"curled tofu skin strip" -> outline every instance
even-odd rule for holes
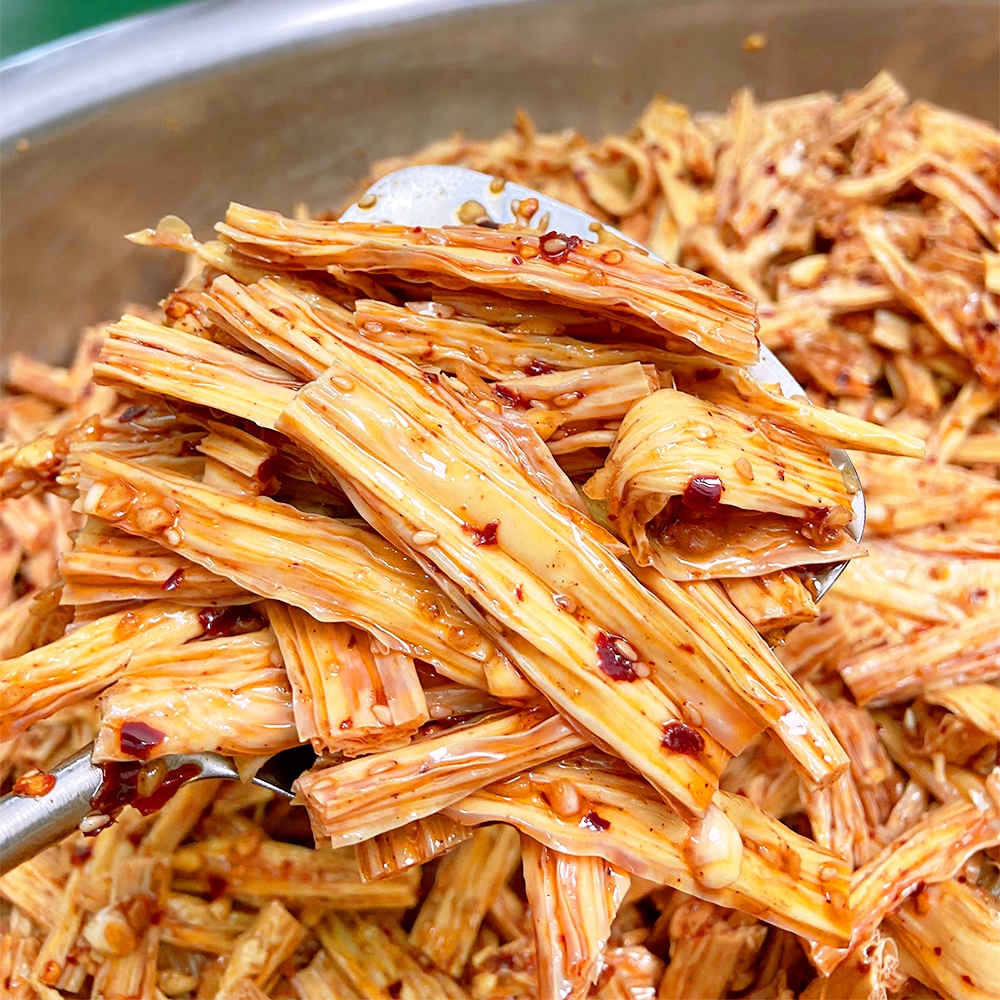
[[[686,498],[689,485],[700,477],[721,484],[713,511],[720,505],[816,522],[826,531],[843,528],[852,519],[851,499],[840,473],[824,450],[793,433],[752,419],[728,406],[708,403],[682,392],[664,388],[633,405],[623,420],[606,465],[588,483],[584,490],[594,499],[608,500],[611,514],[618,517],[623,535],[632,542],[639,563],[650,563],[646,525],[660,514],[673,496]]]

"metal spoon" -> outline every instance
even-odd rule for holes
[[[372,186],[341,218],[351,222],[387,222],[402,225],[436,227],[467,223],[470,216],[485,214],[496,224],[517,222],[516,211],[529,199],[536,199],[538,208],[531,218],[556,231],[592,241],[600,226],[592,217],[543,194],[513,183],[498,184],[493,177],[460,167],[415,166],[391,173]],[[78,828],[94,812],[91,803],[105,777],[101,767],[91,762],[91,745],[50,772],[57,779],[51,791],[37,798],[9,794],[0,799],[0,872],[11,869]],[[293,781],[316,760],[311,749],[307,745],[282,752],[269,760],[252,780],[256,784],[291,798]],[[180,754],[164,757],[168,773],[194,766],[198,771],[186,780],[240,777],[232,759],[213,752],[195,754]],[[786,397],[804,393],[802,388],[773,354],[762,344],[760,360],[749,370],[762,384],[778,384]],[[837,449],[830,451],[831,459],[855,490],[852,500],[854,515],[847,531],[860,541],[865,523],[865,500],[856,471],[845,451]],[[819,599],[832,586],[847,562],[816,568],[813,573]],[[604,230],[635,245],[640,244],[609,226]]]
[[[105,778],[105,769],[91,761],[92,743],[50,772],[56,783],[46,795],[35,797],[9,794],[0,799],[0,874],[10,870],[71,833],[89,819],[100,821],[99,812],[92,804]],[[255,784],[291,798],[293,781],[317,759],[311,747],[302,745],[282,752],[269,759],[251,780]],[[239,780],[240,775],[232,759],[214,752],[175,754],[160,758],[166,766],[165,774],[188,772],[187,781],[220,778]]]

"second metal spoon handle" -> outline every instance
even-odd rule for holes
[[[44,796],[32,797],[9,794],[0,798],[0,873],[8,871],[72,832],[91,809],[91,800],[100,787],[103,776],[101,768],[90,762],[92,746],[87,746],[76,755],[50,772],[56,779],[55,786]]]

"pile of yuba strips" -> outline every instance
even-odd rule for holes
[[[93,738],[96,757],[131,775],[133,805],[88,816],[82,831],[4,876],[0,973],[7,997],[434,998],[980,997],[1000,994],[1000,770],[1000,522],[998,134],[987,126],[908,97],[884,74],[840,100],[826,93],[761,105],[742,91],[724,115],[699,116],[657,97],[627,136],[538,135],[527,116],[495,141],[445,140],[375,173],[416,162],[456,163],[540,189],[623,229],[670,263],[663,266],[600,230],[591,244],[550,232],[527,203],[519,227],[471,224],[446,231],[353,225],[232,206],[207,244],[172,217],[132,239],[191,255],[183,284],[159,305],[87,333],[67,370],[13,357],[3,404],[0,761],[5,790],[44,795],[48,769]],[[296,805],[245,782],[183,784],[157,813],[169,752],[222,750],[249,776],[269,754],[310,742],[320,758],[298,781]],[[855,488],[829,461],[833,447],[851,449],[868,497],[868,531],[862,547],[846,532]],[[753,379],[758,333],[807,388],[813,403]],[[851,559],[850,566],[818,608],[809,567]]]

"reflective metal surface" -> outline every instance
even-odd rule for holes
[[[152,15],[19,58],[0,69],[2,147],[0,176],[0,322],[4,354],[20,348],[47,360],[63,360],[82,325],[118,314],[125,301],[155,301],[180,272],[177,257],[132,247],[121,236],[172,212],[182,215],[204,236],[230,199],[288,212],[298,199],[317,209],[338,206],[352,194],[374,158],[407,152],[457,129],[486,137],[508,126],[517,107],[527,107],[542,129],[577,127],[594,136],[626,128],[658,89],[699,109],[722,109],[735,89],[750,84],[763,99],[861,85],[883,66],[895,72],[912,93],[995,121],[998,108],[998,7],[995,0],[424,0],[217,0]],[[740,42],[750,32],[764,32],[769,42],[763,52],[743,53]]]
[[[56,783],[47,794],[37,797],[20,796],[9,793],[0,799],[0,875],[10,870],[74,831],[87,816],[95,814],[91,801],[101,786],[104,776],[102,767],[91,762],[92,743],[50,772]],[[250,781],[288,798],[292,797],[292,782],[315,762],[316,757],[310,746],[301,746],[280,752],[267,761]],[[193,765],[199,770],[189,781],[217,778],[238,779],[239,773],[232,759],[214,752],[171,754],[161,758],[168,773]]]

